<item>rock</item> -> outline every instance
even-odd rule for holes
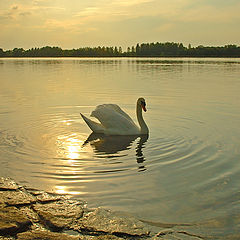
[[[113,235],[101,235],[99,236],[82,236],[84,237],[80,239],[85,240],[121,240],[125,239],[126,240],[127,238],[118,237]]]
[[[106,234],[99,232],[100,233],[95,233],[95,236],[94,233],[86,233],[88,232],[80,233],[73,230],[66,230],[68,231],[64,231],[63,233],[71,235],[77,235],[79,236],[81,240],[121,240],[125,239],[123,240],[130,239],[128,240],[132,239],[131,240],[134,238],[118,237],[110,234]],[[137,240],[135,237],[134,240]],[[90,235],[85,235],[88,234]]]
[[[77,201],[66,200],[64,201],[59,201],[51,203],[45,204],[37,204],[33,205],[33,208],[44,222],[45,222],[46,225],[55,230],[60,230],[67,227],[71,229],[71,225],[75,223],[75,221],[76,221],[83,216],[83,211],[82,204]]]
[[[13,238],[0,236],[0,240],[13,240]]]
[[[39,215],[28,206],[24,206],[19,209],[21,213],[25,216],[30,220],[31,220],[32,223],[39,223],[40,221]]]
[[[177,239],[186,240],[197,240],[204,239],[200,236],[198,236],[194,234],[189,233],[185,231],[179,231],[171,229],[167,229],[158,233],[156,236],[151,239],[156,240],[161,240],[159,239],[169,240],[179,240]]]
[[[45,192],[41,192],[43,193],[37,195],[36,197],[37,201],[41,202],[42,203],[51,202],[58,201],[66,198],[63,196],[50,194]]]
[[[2,191],[9,190],[7,191],[15,190],[19,189],[19,187],[14,181],[9,178],[0,178],[0,190]]]
[[[14,207],[6,207],[0,209],[0,233],[1,235],[5,235],[7,234],[12,235],[20,231],[25,231],[31,224],[31,222],[21,211]]]
[[[179,238],[183,240],[196,240],[205,239],[204,237],[197,235],[196,234],[185,231],[176,231],[174,235]]]
[[[132,217],[127,217],[112,213],[111,211],[100,208],[97,208],[96,210],[90,213],[81,220],[79,222],[79,230],[83,229],[85,230],[99,232],[109,233],[117,235],[122,235],[143,236],[147,236],[149,235],[149,231],[143,223],[136,219]]]
[[[12,191],[0,191],[0,202],[2,202],[9,206],[18,206],[31,204],[37,201],[36,200],[31,194],[30,194],[24,191],[23,191],[18,190],[13,193]]]
[[[81,235],[77,236],[73,236],[66,234],[62,233],[58,233],[47,231],[40,231],[36,230],[38,231],[30,231],[22,233],[17,234],[17,239],[20,240],[119,240],[124,239],[111,235],[92,236],[85,236]]]
[[[32,195],[35,196],[38,202],[44,203],[56,201],[64,199],[69,199],[65,196],[54,193],[49,193],[42,191],[31,188],[25,187],[26,191]]]
[[[160,224],[162,231],[156,234],[159,229],[152,229],[155,234],[150,235],[149,221],[142,222],[131,216],[125,215],[100,208],[92,210],[86,207],[85,202],[66,199],[66,197],[20,186],[10,179],[0,178],[0,240],[12,240],[16,239],[25,240],[32,240],[36,239],[41,240],[75,240],[79,239],[84,240],[130,240],[149,239],[156,240],[160,239],[169,240],[183,239],[190,240],[199,240],[204,238],[191,232],[191,229],[185,229],[182,225],[170,224]],[[188,225],[184,225],[186,227],[191,227]]]
[[[174,230],[170,229],[166,229],[164,230],[159,232],[156,236],[157,237],[163,237],[167,235],[175,233],[174,232]]]
[[[20,240],[80,240],[81,238],[77,236],[72,236],[65,234],[61,233],[57,233],[48,231],[30,231],[26,232],[17,234],[17,239]]]

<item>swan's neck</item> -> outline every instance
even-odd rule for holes
[[[138,104],[137,103],[136,111],[138,122],[140,126],[140,130],[141,134],[148,134],[149,132],[148,128],[143,118],[142,113],[142,107]]]

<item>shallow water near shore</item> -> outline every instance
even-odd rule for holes
[[[19,183],[48,191],[71,195],[75,198],[87,200],[90,207],[100,206],[130,213],[155,225],[162,223],[171,224],[191,223],[201,225],[208,235],[219,237],[239,233],[240,217],[240,193],[239,189],[240,169],[240,128],[240,100],[239,96],[240,86],[240,59],[144,58],[79,58],[55,59],[47,58],[35,59],[0,59],[0,176],[11,177]],[[91,132],[80,116],[80,112],[88,116],[96,105],[104,103],[116,103],[136,121],[135,108],[137,98],[142,96],[146,99],[148,111],[143,114],[150,130],[149,137],[107,137],[96,135],[89,136]]]

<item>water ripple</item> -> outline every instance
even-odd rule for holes
[[[223,230],[230,231],[240,224],[237,216],[231,220],[232,213],[239,211],[239,155],[239,135],[239,89],[240,85],[239,78],[240,71],[238,59],[128,59],[115,60],[107,59],[61,59],[57,60],[46,59],[2,60],[0,81],[4,79],[0,92],[0,159],[2,176],[13,176],[15,180],[33,187],[65,194],[71,194],[78,198],[85,198],[94,206],[98,205],[131,212],[145,219],[169,222],[212,222],[221,225]],[[144,115],[150,130],[149,137],[115,137],[96,135],[89,135],[90,131],[80,117],[79,112],[89,115],[96,105],[103,103],[117,103],[131,115],[135,117],[135,101],[141,94],[146,98],[148,110]]]

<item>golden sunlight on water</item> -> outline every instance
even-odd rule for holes
[[[134,214],[140,218],[158,222],[175,223],[198,223],[212,234],[218,236],[239,233],[239,181],[240,175],[239,158],[240,154],[239,145],[239,119],[240,59],[80,59],[0,59],[0,176],[11,177],[18,182],[35,188],[58,193],[72,195],[76,198],[86,200],[91,207],[100,206],[120,211],[126,211]],[[146,98],[148,110],[144,117],[150,129],[149,138],[130,136],[102,136],[93,134],[80,117],[79,112],[89,116],[97,105],[105,103],[116,103],[136,121],[135,112],[135,101],[140,95]]]
[[[75,195],[82,194],[82,192],[78,191],[69,191],[69,188],[67,186],[63,186],[57,185],[55,187],[55,191],[57,194],[68,195],[66,194]]]
[[[76,159],[80,157],[80,153],[82,140],[74,138],[73,134],[72,136],[58,136],[56,144],[58,145],[58,150],[59,148],[58,155],[60,155],[62,157],[68,158],[70,161]]]
[[[77,134],[78,133],[74,133],[70,135],[62,135],[58,136],[56,141],[57,149],[57,158],[59,158],[68,159],[69,164],[74,164],[75,160],[78,159],[82,159],[89,158],[89,154],[93,153],[93,151],[91,147],[83,147],[84,140],[80,138]]]
[[[59,178],[66,178],[70,184],[71,183],[78,182],[80,177],[87,174],[86,166],[82,165],[81,162],[87,160],[91,159],[93,155],[93,150],[91,146],[83,146],[84,142],[84,136],[80,135],[77,133],[73,133],[69,135],[60,135],[56,137],[56,158],[62,162],[62,167],[58,170],[57,168],[55,174],[59,176]],[[56,193],[63,194],[78,195],[86,193],[86,190],[80,191],[78,190],[86,187],[82,186],[76,191],[72,191],[71,188],[66,185],[64,185],[57,180],[54,188]],[[93,180],[91,180],[85,180],[89,182]],[[84,179],[80,181],[85,181]]]

